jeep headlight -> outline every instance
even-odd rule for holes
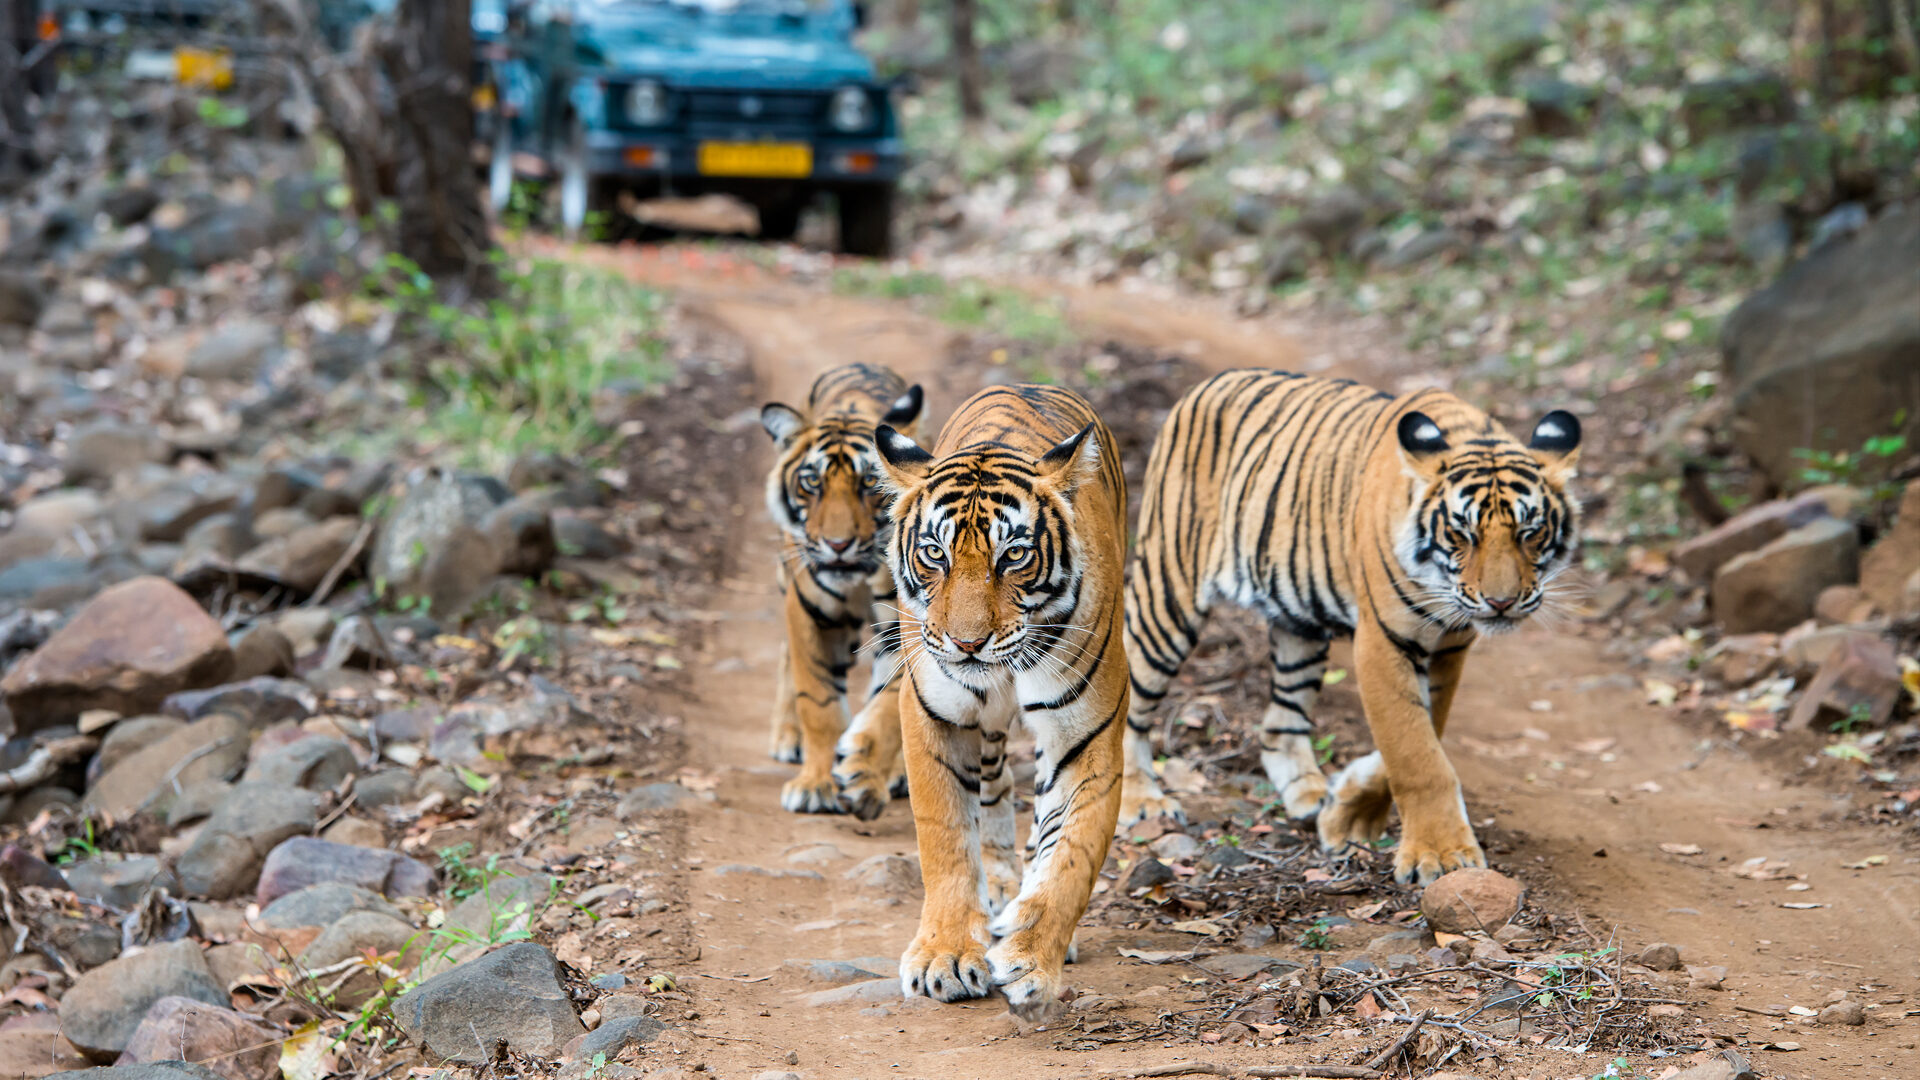
[[[658,81],[648,79],[632,83],[627,90],[624,101],[624,111],[629,122],[642,126],[653,126],[661,124],[667,119],[668,107],[666,90]]]
[[[873,118],[872,103],[866,90],[858,86],[845,86],[836,91],[831,100],[829,119],[835,129],[845,132],[862,131],[872,125]]]

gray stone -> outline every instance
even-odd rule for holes
[[[302,739],[259,756],[247,768],[242,781],[297,787],[315,791],[332,791],[357,770],[358,763],[352,750],[347,744],[336,739],[316,736]]]
[[[264,907],[260,915],[260,924],[268,928],[284,930],[310,926],[327,927],[353,912],[373,912],[395,920],[402,919],[399,910],[377,893],[361,887],[337,882],[325,882],[282,895]]]
[[[861,1004],[897,1001],[903,997],[900,980],[897,976],[849,984],[831,989],[812,992],[803,996],[802,1002],[809,1007],[824,1007],[856,1003]]]
[[[308,970],[324,969],[370,951],[379,956],[398,955],[387,962],[398,968],[410,968],[417,959],[424,936],[403,920],[377,911],[363,910],[348,913],[329,925],[299,956],[299,965]],[[381,980],[372,970],[366,970],[342,984],[336,994],[337,1008],[356,1008],[379,993]]]
[[[436,471],[410,488],[382,525],[369,560],[369,576],[385,585],[392,597],[423,596],[431,601],[433,613],[441,617],[457,616],[497,572],[498,554],[481,529],[489,514],[507,498],[503,486],[484,478],[459,477]]]
[[[148,855],[130,855],[118,857],[102,855],[75,861],[64,868],[64,876],[73,892],[83,899],[96,900],[119,909],[131,909],[147,889],[155,887],[176,891],[178,887],[172,874],[157,857]]]
[[[622,537],[616,535],[594,522],[572,515],[555,515],[551,520],[556,550],[559,555],[572,558],[601,559],[614,559],[629,552],[632,546]]]
[[[1854,582],[1858,577],[1860,553],[1857,531],[1851,523],[1826,517],[1792,530],[1755,551],[1731,559],[1714,575],[1711,596],[1715,617],[1729,634],[1787,630],[1813,616],[1820,593],[1829,586]]]
[[[232,323],[217,329],[190,351],[186,359],[186,373],[195,377],[215,379],[249,380],[257,374],[268,352],[280,345],[281,331],[271,323],[250,320]]]
[[[373,808],[408,803],[414,800],[415,778],[405,770],[388,770],[362,776],[355,783],[354,792],[356,805]]]
[[[1835,1026],[1860,1026],[1866,1023],[1867,1015],[1864,1007],[1859,1002],[1848,1000],[1826,1006],[1818,1013],[1817,1022],[1822,1025]]]
[[[892,895],[910,893],[918,890],[922,885],[918,859],[886,854],[869,857],[842,874],[843,879],[865,889]]]
[[[89,764],[88,781],[90,786],[97,781],[99,776],[123,759],[156,742],[186,728],[187,723],[175,717],[156,715],[149,715],[123,719],[108,728],[93,759]]]
[[[1681,952],[1678,946],[1666,943],[1655,943],[1644,947],[1635,958],[1636,962],[1654,971],[1666,971],[1679,970],[1682,966]]]
[[[597,1028],[585,1036],[579,1047],[579,1056],[589,1060],[602,1053],[610,1060],[627,1047],[646,1044],[667,1029],[659,1020],[649,1016],[635,1016],[605,1021]]]
[[[233,785],[223,780],[209,779],[185,787],[171,800],[166,813],[166,823],[169,829],[178,829],[192,822],[209,817],[232,793]]]
[[[800,970],[808,981],[833,985],[872,980],[883,977],[882,971],[872,970],[852,962],[824,959],[811,960],[791,959],[785,962],[786,967]]]
[[[330,637],[322,668],[335,670],[348,668],[369,669],[392,666],[392,654],[372,619],[362,615],[355,615],[341,622]]]
[[[1330,256],[1346,253],[1352,240],[1366,223],[1370,207],[1365,197],[1349,186],[1340,185],[1310,199],[1303,208],[1298,223],[1300,230],[1319,245],[1324,253]]]
[[[97,420],[78,428],[69,439],[65,468],[66,481],[71,484],[102,483],[142,465],[164,460],[166,453],[165,443],[152,428],[105,420]]]
[[[240,556],[236,563],[236,569],[269,576],[305,593],[311,592],[346,555],[362,526],[358,520],[350,517],[333,517],[322,523],[306,526],[269,540]]]
[[[1787,499],[1772,500],[1746,509],[1705,533],[1685,541],[1673,549],[1671,560],[1695,582],[1708,584],[1720,567],[1735,557],[1758,549],[1795,528],[1831,515],[1828,501],[1819,492],[1810,492]]]
[[[100,1067],[53,1073],[47,1079],[72,1080],[229,1080],[227,1078],[204,1065],[182,1061],[156,1061],[145,1063]]]
[[[289,675],[294,671],[296,658],[293,645],[284,634],[272,626],[256,625],[233,637],[231,643],[235,661],[232,677],[239,682],[264,677],[277,677]]]
[[[259,784],[241,784],[209,819],[176,864],[176,873],[187,895],[222,900],[245,892],[252,886],[269,852],[286,839],[310,831],[319,819],[321,798],[301,789]]]
[[[27,274],[10,270],[0,271],[0,324],[31,328],[40,320],[49,301],[45,290],[35,278]]]
[[[90,788],[84,806],[84,812],[123,821],[142,813],[165,816],[178,793],[206,781],[227,779],[238,772],[246,760],[249,738],[246,728],[231,715],[215,714],[176,729],[170,730],[119,758]],[[139,735],[144,740],[155,732],[148,728]]]
[[[256,891],[256,901],[264,906],[283,896],[322,883],[350,884],[386,895],[424,897],[432,891],[433,874],[423,863],[396,852],[331,842],[307,836],[295,836],[276,846],[266,859]]]
[[[531,942],[518,942],[436,975],[396,1000],[391,1009],[397,1025],[435,1058],[463,1064],[479,1064],[491,1060],[499,1046],[535,1058],[551,1058],[583,1030],[560,980],[559,965],[547,948]]]
[[[249,1015],[188,997],[172,996],[155,1001],[134,1031],[117,1063],[122,1066],[186,1059],[202,1062],[227,1080],[258,1080],[277,1071],[281,1036]]]
[[[241,720],[252,730],[258,731],[282,722],[304,720],[313,714],[319,703],[318,696],[301,680],[267,677],[256,677],[203,690],[183,692],[169,696],[160,707],[168,714],[196,719],[217,713],[224,713]]]
[[[550,567],[557,553],[557,543],[551,515],[534,497],[522,496],[501,505],[488,514],[480,527],[496,552],[498,573],[535,577]]]
[[[1731,391],[1731,423],[1734,440],[1779,485],[1793,484],[1804,464],[1795,450],[1856,451],[1866,435],[1903,433],[1911,446],[1920,443],[1920,309],[1911,299],[1920,293],[1920,212],[1885,214],[1851,239],[1832,243],[1795,264],[1774,284],[1749,297],[1725,322],[1720,339],[1726,385]]]
[[[62,1035],[94,1060],[111,1059],[124,1051],[152,1005],[166,997],[183,997],[209,1005],[224,1007],[228,1003],[225,990],[214,982],[198,945],[189,939],[150,946],[138,953],[109,962],[82,975],[61,1000]]]

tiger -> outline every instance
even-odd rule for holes
[[[923,408],[923,391],[882,366],[854,363],[827,370],[813,383],[804,412],[775,401],[761,408],[760,423],[776,444],[777,458],[765,485],[768,509],[782,536],[776,577],[784,594],[785,637],[781,647],[772,717],[772,757],[802,768],[782,789],[781,807],[795,813],[837,813],[850,808],[833,773],[837,744],[847,725],[846,684],[864,630],[896,597],[884,555],[889,525],[872,436],[877,423],[911,431]],[[879,769],[872,781],[885,789],[903,781],[898,752],[897,694],[891,692],[898,669],[891,639],[875,643],[868,698],[854,727],[880,735],[873,754]]]
[[[1126,490],[1112,435],[1081,396],[1055,386],[1021,385],[989,388],[971,397],[947,423],[931,453],[886,425],[875,434],[896,523],[888,556],[900,593],[905,651],[899,710],[925,893],[919,929],[899,964],[903,993],[949,1002],[985,996],[998,986],[1016,1015],[1035,1021],[1061,1008],[1063,965],[1106,856],[1120,810],[1122,734],[1129,698],[1122,615]],[[1023,866],[1015,845],[1015,810],[1006,741],[1017,718],[1036,741],[1034,817]]]
[[[1582,425],[1563,409],[1542,416],[1524,446],[1488,415],[1448,393],[1431,389],[1397,397],[1351,382],[1262,369],[1222,372],[1184,394],[1164,422],[1149,457],[1132,575],[1126,593],[1126,645],[1132,683],[1121,823],[1180,810],[1155,781],[1150,738],[1153,712],[1198,641],[1208,611],[1221,602],[1252,610],[1268,622],[1269,699],[1259,726],[1262,765],[1289,818],[1314,821],[1320,843],[1331,852],[1374,843],[1386,834],[1388,810],[1397,803],[1403,825],[1393,870],[1396,881],[1426,884],[1449,870],[1487,865],[1466,813],[1459,780],[1440,743],[1469,648],[1479,636],[1511,632],[1550,601],[1578,543],[1578,507],[1565,488],[1576,472]],[[1358,689],[1376,749],[1326,779],[1316,758],[1311,719],[1333,637],[1352,637]]]

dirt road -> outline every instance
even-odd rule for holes
[[[1847,821],[1844,792],[1782,786],[1777,769],[1647,703],[1631,665],[1597,628],[1573,623],[1487,642],[1469,664],[1448,742],[1495,866],[1525,880],[1537,905],[1633,952],[1651,941],[1679,944],[1686,964],[1727,968],[1723,989],[1693,988],[1684,972],[1658,977],[1682,1015],[1664,1028],[1674,1045],[1741,1044],[1767,1077],[1920,1077],[1920,863],[1912,839]],[[945,1006],[901,998],[882,984],[812,982],[804,961],[841,960],[888,978],[918,919],[912,818],[898,803],[876,822],[782,813],[777,796],[791,769],[767,759],[767,719],[779,637],[771,531],[751,511],[715,603],[719,628],[695,666],[703,696],[685,706],[690,768],[717,777],[717,800],[689,811],[687,892],[701,946],[694,981],[708,1066],[725,1077],[792,1068],[806,1078],[1106,1076],[1192,1059],[1245,1065],[1348,1060],[1343,1037],[1385,1043],[1388,1028],[1299,1035],[1274,1045],[1143,1040],[1087,1049],[1048,1030],[1020,1032],[997,1000]],[[668,248],[595,254],[636,276],[674,289],[697,315],[742,340],[765,398],[797,400],[820,369],[856,359],[887,364],[926,385],[933,426],[978,383],[978,372],[950,360],[953,331],[900,305],[838,297],[721,255]],[[1089,336],[1184,351],[1201,368],[1304,362],[1389,385],[1400,376],[1387,352],[1300,345],[1280,320],[1241,322],[1205,305],[1114,294],[1063,294],[1076,327]],[[1075,986],[1126,1016],[1187,1008],[1194,970],[1122,961],[1117,948],[1187,949],[1191,938],[1102,915],[1113,892],[1097,897],[1082,932]],[[1615,1055],[1530,1046],[1524,1038],[1493,1062],[1452,1067],[1487,1076],[1590,1077]],[[1815,1027],[1789,1010],[1819,1007],[1841,991],[1869,1007],[1865,1027]],[[757,508],[767,456],[741,465],[733,500]],[[1686,1054],[1655,1060],[1627,1053],[1636,1076],[1658,1076]],[[1303,960],[1285,928],[1276,942],[1253,951]]]

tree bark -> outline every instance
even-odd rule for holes
[[[356,55],[335,55],[326,48],[300,0],[258,0],[263,32],[281,42],[280,55],[309,86],[322,125],[340,148],[355,215],[371,221],[378,201],[396,194],[394,154],[390,136],[377,108],[377,49],[369,35],[361,38]],[[376,34],[379,28],[371,25],[362,29],[363,35]]]
[[[956,70],[961,116],[966,123],[971,124],[984,119],[984,70],[975,34],[977,7],[976,0],[951,0],[951,48]]]
[[[22,63],[21,47],[30,48],[34,39],[32,10],[21,0],[0,0],[0,179],[11,185],[38,168],[32,144],[33,127],[31,114],[28,108],[29,73]]]
[[[462,285],[469,294],[488,294],[493,288],[492,241],[471,156],[473,124],[471,105],[473,50],[469,0],[401,0],[396,33],[387,50],[386,67],[393,85],[402,150],[399,156],[400,252],[444,285]]]

